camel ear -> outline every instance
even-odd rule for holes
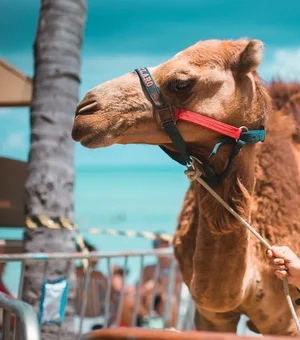
[[[237,71],[240,73],[245,74],[253,71],[257,69],[257,68],[260,64],[263,56],[263,45],[262,41],[258,40],[251,40],[242,51],[239,55],[238,57],[237,64]]]

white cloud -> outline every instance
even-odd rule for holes
[[[279,78],[286,81],[300,81],[300,47],[295,48],[281,48],[275,49],[266,62],[262,66],[260,71],[263,77],[268,80],[275,79]]]

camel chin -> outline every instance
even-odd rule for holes
[[[90,115],[80,115],[76,116],[74,121],[72,133],[72,138],[76,141],[81,143],[84,147],[93,149],[107,147],[117,143],[117,137],[112,134],[112,127],[116,126],[115,129],[119,129],[120,121],[119,122],[115,119],[110,120],[105,117],[107,117],[96,112]]]

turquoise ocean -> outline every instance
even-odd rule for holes
[[[75,193],[75,219],[81,233],[85,239],[102,251],[148,250],[152,248],[152,242],[146,239],[136,238],[128,238],[123,236],[97,235],[88,232],[90,228],[162,232],[173,234],[177,224],[177,218],[181,208],[185,193],[188,187],[189,183],[183,172],[184,166],[150,166],[84,167],[76,168]],[[10,290],[15,293],[17,292],[20,263],[9,263],[4,279]],[[12,229],[0,228],[0,238],[13,239],[22,239],[22,229]],[[138,258],[129,261],[130,274],[127,282],[132,283],[137,280],[140,263]],[[107,273],[107,264],[105,260],[99,262],[99,270]],[[123,259],[114,259],[111,264],[123,265]],[[145,263],[155,261],[150,257],[146,257]]]

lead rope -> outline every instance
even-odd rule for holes
[[[271,246],[255,229],[238,214],[209,186],[203,179],[201,176],[202,174],[199,168],[195,164],[195,160],[193,157],[193,163],[188,164],[191,165],[184,172],[191,182],[195,180],[198,182],[220,203],[239,221],[241,222],[243,226],[247,228],[267,249],[271,250]],[[300,334],[300,323],[294,307],[292,301],[289,291],[288,283],[286,277],[283,280],[283,285],[284,291],[290,311],[297,328],[298,333]]]

